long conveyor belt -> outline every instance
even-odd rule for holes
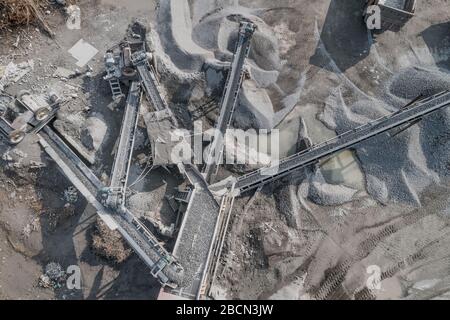
[[[130,245],[146,264],[150,267],[152,275],[156,277],[162,284],[172,287],[177,287],[184,277],[184,271],[182,267],[171,254],[164,249],[157,239],[130,211],[126,209],[120,212],[115,211],[105,207],[101,202],[98,195],[104,188],[103,184],[96,177],[91,171],[51,128],[46,127],[39,133],[40,143],[44,149],[57,164],[67,177],[87,200],[97,211],[99,215],[111,229],[117,229]]]
[[[221,101],[220,108],[220,113],[215,129],[215,131],[206,160],[206,164],[203,171],[207,181],[209,181],[221,159],[223,151],[223,145],[227,130],[230,126],[235,108],[238,101],[239,94],[243,79],[244,71],[244,66],[245,60],[249,53],[252,36],[255,30],[255,25],[249,22],[241,22],[239,32],[239,37],[231,66],[225,86],[224,94]]]
[[[427,115],[443,108],[450,106],[450,91],[445,91],[430,97],[415,102],[393,113],[361,126],[338,136],[330,140],[315,146],[296,154],[281,160],[275,165],[263,168],[238,178],[235,187],[240,193],[256,188],[261,185],[274,180],[281,178],[298,169],[330,156],[338,152],[352,147],[361,142],[400,126],[412,123],[421,119]]]
[[[113,166],[110,185],[107,202],[108,206],[113,208],[117,208],[124,205],[131,159],[134,146],[135,136],[138,121],[141,93],[139,82],[132,82],[127,100],[119,138],[119,142]]]

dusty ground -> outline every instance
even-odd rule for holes
[[[150,275],[144,264],[134,255],[122,263],[116,264],[96,255],[92,249],[92,240],[95,230],[96,214],[81,197],[68,214],[63,199],[63,190],[71,185],[59,172],[56,166],[43,155],[34,141],[20,145],[28,157],[46,165],[43,169],[31,169],[28,162],[19,168],[6,169],[8,161],[2,160],[2,169],[0,175],[0,239],[1,264],[0,269],[0,298],[7,299],[150,299],[157,297],[159,285]],[[124,8],[113,1],[76,1],[82,9],[82,30],[68,30],[65,25],[65,16],[61,8],[49,4],[50,13],[45,16],[48,22],[57,32],[55,41],[51,40],[33,26],[3,32],[0,36],[3,44],[0,50],[0,64],[5,65],[11,60],[18,62],[35,59],[35,70],[17,84],[9,86],[7,92],[14,95],[21,89],[31,89],[38,93],[49,87],[69,84],[73,86],[69,91],[78,95],[66,107],[76,113],[88,105],[91,110],[89,114],[100,114],[110,125],[103,147],[97,155],[99,160],[95,166],[97,174],[109,173],[112,158],[110,154],[120,125],[121,109],[114,111],[106,108],[111,102],[109,87],[101,80],[102,74],[103,52],[121,39],[132,18],[142,17],[151,20],[156,4],[146,1],[137,2]],[[71,265],[80,265],[82,276],[82,290],[44,289],[38,285],[39,276],[43,274],[45,266],[52,261],[59,262],[64,269]],[[76,62],[67,51],[82,37],[100,51],[91,63],[93,77],[81,77],[64,82],[52,76],[57,67],[64,67],[74,71]],[[1,153],[7,152],[9,147],[2,142]],[[17,48],[12,46],[20,36]],[[99,166],[103,159],[108,159],[105,164]],[[157,178],[154,184],[162,184]],[[156,177],[166,175],[157,173]],[[135,188],[146,188],[139,185]]]
[[[448,254],[448,155],[442,157],[438,162],[447,169],[441,171],[436,167],[414,182],[408,182],[408,174],[399,178],[393,169],[404,171],[399,164],[404,158],[390,159],[390,154],[400,155],[402,147],[381,138],[374,147],[380,158],[380,163],[368,165],[366,156],[373,160],[376,156],[365,149],[359,154],[345,153],[321,165],[320,171],[325,179],[325,186],[317,188],[316,180],[309,180],[302,174],[284,183],[265,187],[261,192],[241,198],[237,203],[218,284],[217,296],[231,298],[315,299],[434,298],[446,298]],[[357,1],[315,1],[314,6],[302,1],[282,1],[279,5],[299,9],[296,16],[280,12],[263,14],[263,19],[276,30],[288,28],[284,35],[292,35],[283,43],[292,43],[288,53],[282,57],[288,61],[278,80],[286,94],[296,92],[296,84],[301,86],[296,106],[279,128],[295,124],[299,116],[303,118],[309,131],[309,137],[316,143],[332,137],[335,133],[324,126],[322,112],[327,105],[334,105],[333,91],[339,88],[347,106],[359,100],[380,99],[378,103],[383,104],[385,85],[394,75],[405,68],[416,66],[429,70],[438,69],[448,76],[449,42],[448,34],[443,33],[448,23],[448,3],[423,1],[418,3],[417,16],[399,33],[387,32],[377,36],[375,40],[368,36],[360,20],[361,6]],[[389,176],[386,181],[391,181],[396,185],[391,189],[387,187],[385,201],[375,195],[368,176],[376,168],[382,168]],[[368,277],[367,266],[380,266],[382,283],[381,290],[370,291],[365,287]],[[334,195],[341,193],[343,185],[357,191],[352,201],[330,205],[337,200],[325,195],[327,188]],[[404,87],[415,88],[401,98],[406,100],[427,87],[424,79],[416,87],[412,80]],[[449,131],[446,123],[437,136],[430,132],[426,134],[428,142],[434,137],[448,147],[448,139],[436,138]],[[269,1],[239,1],[241,5],[252,8],[269,6]],[[411,144],[419,130],[414,128],[399,140],[406,144]],[[445,111],[430,120],[430,126],[439,126],[435,119],[447,119],[449,113]],[[334,119],[345,118],[342,106],[335,109]],[[434,176],[437,171],[439,178],[423,189],[420,185]],[[355,118],[365,113],[364,108],[354,105]],[[417,144],[412,154],[421,154],[422,148]],[[424,158],[433,157],[434,151],[424,151]],[[447,8],[446,12],[435,10],[436,6]],[[409,189],[415,199],[409,200]],[[313,190],[322,190],[319,196]],[[424,169],[433,162],[427,161]],[[334,129],[341,132],[338,124]],[[408,187],[401,186],[405,180]]]
[[[223,81],[223,66],[218,62],[230,60],[236,24],[227,16],[243,12],[257,18],[263,31],[256,35],[250,58],[251,79],[245,81],[234,127],[280,128],[283,143],[280,147],[283,155],[295,152],[302,119],[312,141],[317,144],[345,129],[349,121],[342,114],[355,118],[354,112],[369,120],[374,110],[358,109],[356,102],[371,100],[385,112],[416,96],[406,90],[404,96],[393,98],[388,83],[407,68],[418,67],[449,73],[450,40],[448,35],[449,5],[447,1],[420,1],[415,18],[399,33],[386,32],[372,39],[361,20],[361,2],[330,0],[285,0],[274,3],[268,0],[187,0],[190,12],[170,25],[166,5],[156,10],[156,1],[134,0],[124,6],[117,0],[79,1],[82,12],[82,30],[66,30],[62,11],[51,6],[48,21],[58,32],[54,42],[32,27],[1,33],[0,64],[35,59],[36,69],[20,83],[7,88],[11,95],[28,86],[37,91],[65,82],[51,76],[57,67],[75,69],[74,60],[66,51],[82,37],[101,51],[90,63],[93,76],[68,80],[77,95],[59,115],[61,121],[95,116],[109,125],[102,145],[95,153],[94,172],[107,179],[112,162],[111,154],[120,124],[121,108],[114,109],[106,82],[102,81],[102,53],[121,39],[131,17],[138,17],[155,24],[152,39],[160,42],[156,48],[169,101],[182,123],[189,128],[193,109],[209,103],[217,104]],[[448,283],[449,201],[449,167],[445,159],[421,156],[425,152],[448,155],[448,113],[443,113],[418,128],[413,128],[393,143],[380,141],[385,153],[402,155],[384,164],[379,149],[369,145],[356,152],[348,151],[322,164],[315,175],[309,170],[237,199],[215,289],[217,298],[358,299],[417,297],[428,298],[446,298]],[[81,199],[73,206],[66,208],[61,193],[69,184],[30,139],[21,147],[31,158],[46,165],[43,169],[32,169],[29,164],[9,169],[17,160],[2,160],[0,199],[0,298],[66,299],[125,298],[152,299],[160,289],[135,254],[121,264],[113,264],[95,254],[91,247],[96,213]],[[162,220],[170,210],[162,201],[163,196],[182,181],[161,169],[153,171],[148,179],[133,188],[139,192],[152,192],[148,203],[130,202],[144,217]],[[52,261],[58,262],[64,267],[74,263],[82,268],[83,288],[79,291],[41,289],[36,283],[46,264]],[[380,266],[382,282],[381,290],[368,291],[365,287],[368,266]],[[141,127],[137,153],[145,152],[149,144]],[[212,126],[216,112],[200,115],[205,127]],[[387,188],[378,196],[372,187],[384,178]],[[404,178],[380,176],[379,171],[397,173],[406,172]],[[132,176],[137,177],[142,169],[133,163]],[[397,152],[405,145],[412,146],[404,153]],[[437,139],[438,144],[431,149],[425,147]],[[181,5],[172,14],[179,18]],[[1,154],[9,149],[2,143]],[[231,173],[222,169],[222,177]],[[343,113],[347,105],[352,112]]]

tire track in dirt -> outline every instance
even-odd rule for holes
[[[403,214],[377,223],[370,226],[361,227],[354,230],[355,234],[352,238],[359,237],[365,239],[358,243],[355,253],[351,253],[345,249],[346,243],[341,245],[338,241],[332,240],[335,244],[342,248],[347,258],[334,267],[327,270],[324,278],[318,287],[311,288],[311,292],[314,298],[320,300],[329,299],[333,299],[337,297],[344,298],[349,296],[341,286],[346,277],[348,272],[353,265],[366,257],[383,241],[407,227],[415,224],[431,214],[429,210],[417,209],[413,213]],[[421,250],[407,257],[406,262],[403,259],[394,266],[388,268],[382,275],[382,279],[388,278],[406,266],[428,257],[430,253],[426,251],[424,246]],[[346,231],[333,225],[325,227],[323,223],[320,223],[321,227],[329,229],[324,233],[331,238],[331,234],[338,232],[341,233]],[[368,299],[373,299],[372,293],[363,291],[359,293],[359,298]],[[364,231],[374,228],[382,228],[377,232]],[[437,239],[425,246],[431,246],[440,240]]]

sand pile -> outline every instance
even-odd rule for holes
[[[157,34],[159,39],[152,39],[161,44],[160,48],[156,47],[155,50],[161,62],[170,66],[169,71],[180,78],[180,86],[185,86],[186,74],[202,74],[206,83],[206,94],[222,96],[224,84],[238,37],[239,20],[250,19],[257,25],[258,29],[253,37],[251,50],[246,65],[250,78],[245,79],[241,93],[241,99],[234,118],[240,120],[234,123],[235,127],[246,128],[251,127],[267,129],[271,129],[278,125],[295,106],[290,99],[275,102],[270,93],[282,91],[277,84],[280,73],[284,68],[280,53],[280,44],[276,31],[259,17],[259,10],[240,6],[236,1],[227,1],[219,4],[204,0],[193,1],[177,0],[161,2],[158,12]],[[168,77],[168,81],[162,80],[168,86],[174,87],[173,77]]]

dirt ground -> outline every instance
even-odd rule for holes
[[[70,184],[54,163],[41,153],[35,141],[25,141],[20,148],[30,158],[45,164],[44,168],[32,169],[26,164],[7,169],[7,162],[3,158],[0,177],[0,299],[156,299],[160,286],[137,256],[133,255],[123,263],[114,264],[96,255],[91,247],[97,214],[80,196],[76,204],[68,208],[64,208],[63,192]],[[31,89],[38,92],[62,80],[51,77],[57,66],[74,70],[76,60],[67,52],[81,37],[100,51],[90,63],[94,77],[69,80],[71,86],[79,86],[78,98],[73,101],[74,110],[89,105],[92,111],[101,113],[111,127],[102,151],[107,156],[98,155],[98,159],[108,159],[105,164],[99,160],[94,169],[98,174],[109,173],[111,162],[110,154],[117,136],[115,128],[120,128],[121,109],[114,111],[105,107],[111,104],[110,92],[106,82],[102,82],[103,52],[121,40],[128,25],[133,18],[153,19],[155,2],[134,1],[133,5],[121,6],[119,1],[76,1],[81,8],[82,30],[69,30],[65,25],[66,17],[61,7],[48,5],[49,12],[45,15],[46,21],[56,32],[55,41],[49,38],[33,25],[1,33],[0,65],[5,65],[11,60],[18,62],[34,59],[36,68],[21,81],[8,87],[7,92],[14,95],[21,89]],[[38,285],[39,279],[49,262],[57,262],[65,269],[71,265],[79,265],[82,275],[82,290],[46,289]],[[2,141],[0,148],[2,155],[11,148]],[[18,40],[18,46],[12,46]]]
[[[361,160],[354,151],[348,151],[323,164],[320,168],[327,184],[354,188],[356,196],[350,202],[334,205],[321,205],[312,200],[308,192],[310,171],[301,171],[288,178],[236,199],[229,231],[213,291],[216,298],[254,299],[308,299],[445,298],[450,276],[448,269],[450,233],[449,174],[441,174],[439,183],[430,184],[418,196],[420,205],[391,200],[382,202],[371,197],[366,189],[367,183]],[[315,0],[282,0],[275,5],[270,0],[214,0],[208,5],[219,7],[236,4],[252,9],[276,34],[281,61],[276,85],[267,90],[275,111],[282,110],[286,97],[296,100],[294,108],[277,127],[289,137],[281,148],[286,155],[294,152],[300,118],[304,120],[314,144],[336,135],[319,118],[337,87],[348,104],[363,98],[380,98],[383,94],[383,85],[398,72],[408,67],[436,68],[449,73],[450,42],[448,30],[450,5],[446,0],[419,1],[416,16],[398,33],[387,32],[373,37],[368,34],[361,18],[361,1]],[[14,151],[0,139],[1,158],[0,183],[0,299],[155,299],[161,288],[135,254],[120,264],[115,264],[95,254],[91,244],[95,229],[96,213],[81,196],[75,204],[67,206],[62,193],[71,185],[37,145],[35,137],[31,136]],[[48,86],[69,84],[76,94],[66,108],[66,116],[82,114],[86,108],[109,124],[102,147],[97,152],[93,170],[100,177],[107,177],[112,164],[112,153],[120,126],[121,110],[112,103],[108,84],[102,80],[104,52],[120,40],[132,18],[139,18],[148,23],[157,23],[158,1],[136,0],[127,2],[116,0],[78,0],[82,15],[81,30],[68,30],[65,25],[65,15],[60,7],[49,5],[45,18],[56,33],[56,40],[50,39],[34,26],[0,32],[0,65],[34,59],[36,68],[18,83],[6,88],[12,96],[25,87],[39,92]],[[63,268],[78,264],[82,274],[82,290],[43,289],[38,282],[48,262],[59,262]],[[89,63],[93,75],[63,81],[52,76],[57,67],[76,69],[74,58],[66,51],[82,38],[100,51]],[[180,177],[162,169],[153,171],[148,179],[134,187],[136,192],[153,192],[151,203],[163,213],[170,210],[161,202],[166,192],[180,184]],[[367,290],[366,282],[370,275],[367,271],[369,266],[378,266],[381,272],[381,289]],[[203,14],[202,0],[191,0],[192,16],[198,23]],[[146,150],[145,130],[141,126],[137,154]],[[133,178],[139,175],[141,168],[134,163],[131,172]],[[182,104],[184,93],[173,97],[170,102]],[[167,76],[165,85],[173,90],[174,85]],[[30,163],[42,163],[42,169]],[[178,92],[191,86],[180,86]],[[223,169],[222,176],[231,173]],[[251,59],[258,60],[256,53]]]
[[[355,200],[341,205],[321,206],[314,203],[305,192],[308,188],[306,176],[300,173],[296,177],[265,187],[260,191],[240,198],[236,203],[221,268],[219,268],[216,295],[223,298],[288,299],[377,299],[426,298],[447,299],[446,291],[448,280],[448,201],[449,195],[448,170],[442,174],[440,183],[429,188],[420,195],[420,205],[412,205],[399,201],[378,202],[366,194],[364,175],[360,176],[360,160],[349,157],[343,164],[329,162],[320,167],[327,183],[347,185],[359,190]],[[369,37],[360,19],[362,5],[356,1],[315,1],[313,6],[306,1],[283,1],[278,5],[297,10],[298,15],[290,15],[282,11],[266,13],[264,20],[273,27],[285,24],[292,33],[290,51],[283,57],[287,60],[285,72],[281,72],[279,85],[287,92],[293,92],[301,74],[306,74],[306,82],[302,88],[300,101],[283,124],[294,123],[299,115],[306,121],[312,140],[317,143],[333,136],[318,119],[332,90],[340,86],[346,101],[380,97],[383,86],[395,72],[413,66],[449,71],[449,33],[444,31],[449,21],[447,1],[420,1],[414,18],[398,33],[389,32]],[[368,290],[366,284],[371,275],[369,266],[378,266],[381,273],[381,289]],[[266,7],[268,1],[242,1],[247,7]],[[386,144],[387,153],[396,153]]]

